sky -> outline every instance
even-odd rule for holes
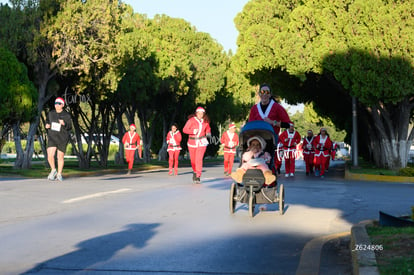
[[[155,14],[165,14],[171,17],[182,18],[195,27],[197,31],[209,33],[211,37],[221,44],[226,51],[231,50],[235,53],[237,49],[237,40],[238,32],[234,24],[234,18],[242,10],[244,6],[249,0],[166,0],[123,0],[123,2],[132,6],[135,12],[145,14],[150,18],[153,18]],[[8,0],[0,0],[0,3],[8,3]]]
[[[215,40],[223,46],[226,51],[231,50],[235,53],[237,49],[237,40],[238,32],[234,24],[234,19],[239,12],[241,12],[248,0],[210,0],[206,1],[188,0],[124,0],[125,3],[130,4],[136,13],[146,14],[150,19],[156,14],[165,14],[171,17],[182,18],[187,21],[197,29],[197,31],[209,33]]]
[[[245,5],[249,0],[164,0],[123,0],[123,2],[132,6],[135,12],[148,15],[148,18],[153,18],[155,14],[165,14],[171,17],[182,18],[187,21],[197,29],[197,31],[209,33],[213,39],[222,45],[225,51],[232,50],[233,54],[237,51],[237,40],[238,32],[234,24],[234,19],[239,12],[241,12]],[[297,111],[303,109],[303,105],[299,105],[299,109],[297,106],[290,106],[289,114]],[[7,3],[7,0],[0,0],[0,3]],[[287,107],[287,104],[282,104]]]

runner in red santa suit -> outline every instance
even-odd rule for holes
[[[236,152],[236,148],[239,144],[239,138],[237,134],[235,133],[236,129],[236,125],[232,122],[229,126],[229,129],[225,132],[223,134],[220,141],[224,146],[223,150],[224,154],[224,172],[225,176],[229,176],[232,172],[233,165],[234,163],[234,159]]]
[[[297,146],[300,142],[301,141],[301,137],[299,133],[294,129],[294,124],[290,122],[290,127],[281,134],[279,138],[279,142],[283,144],[283,148],[285,152],[284,154],[285,158],[285,177],[294,176],[295,168],[295,163],[297,150]]]
[[[177,175],[178,171],[178,160],[181,148],[180,144],[182,139],[182,135],[178,129],[177,124],[174,123],[171,127],[171,129],[167,135],[166,139],[168,146],[167,151],[169,155],[169,175]],[[173,166],[174,168],[174,174],[173,173]]]
[[[197,107],[195,114],[190,115],[188,120],[185,125],[183,129],[184,133],[189,135],[187,144],[190,155],[191,163],[193,171],[193,183],[199,184],[202,171],[203,163],[203,159],[208,143],[207,137],[211,137],[211,129],[209,123],[209,119],[203,107]]]
[[[289,128],[289,123],[291,123],[289,116],[285,109],[273,98],[270,86],[266,84],[261,84],[259,91],[260,102],[255,105],[251,108],[249,117],[249,121],[253,121],[260,120],[265,121],[272,125],[277,138],[279,135],[280,128]]]
[[[125,133],[122,139],[122,143],[124,144],[125,154],[126,160],[128,164],[128,170],[127,175],[131,174],[131,169],[132,171],[135,155],[135,150],[136,150],[141,147],[140,146],[140,139],[139,135],[135,132],[136,128],[135,124],[131,124],[129,128],[129,131]],[[139,150],[139,157],[142,158],[142,150]]]
[[[338,147],[336,142],[332,141],[332,147],[330,151],[330,156],[327,161],[326,167],[326,171],[327,173],[330,165],[330,160],[335,160],[335,158],[337,150]]]
[[[306,169],[306,174],[307,176],[313,173],[315,155],[315,151],[314,149],[313,142],[314,138],[315,138],[312,130],[308,130],[307,132],[307,136],[303,138],[302,145],[302,152],[305,163]]]
[[[325,128],[321,128],[319,133],[314,139],[313,143],[315,150],[315,176],[319,176],[324,177],[325,170],[327,169],[327,161],[330,156],[330,151],[332,147],[332,141],[331,141],[327,132]]]
[[[338,143],[333,141],[332,144],[331,155],[331,159],[334,160],[335,160],[336,154],[338,150]]]

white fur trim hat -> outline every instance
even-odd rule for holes
[[[65,102],[63,98],[59,97],[55,99],[55,103],[59,103],[63,105],[65,104]]]
[[[201,112],[205,113],[205,109],[204,108],[200,106],[200,108],[199,106],[196,110],[196,112]]]
[[[259,141],[259,142],[261,145],[261,149],[265,149],[266,145],[266,143],[264,139],[262,137],[258,136],[254,136],[250,138],[249,138],[247,142],[248,146],[250,146],[251,141],[255,140]]]

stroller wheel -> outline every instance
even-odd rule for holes
[[[284,205],[285,195],[284,188],[283,184],[280,184],[279,189],[279,211],[280,215],[283,215],[284,213]]]
[[[229,208],[231,214],[235,213],[234,212],[237,201],[235,197],[236,193],[236,184],[233,182],[230,189],[230,193]]]
[[[255,202],[254,193],[250,193],[249,196],[249,213],[250,217],[254,217]]]

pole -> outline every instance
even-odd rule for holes
[[[357,100],[355,96],[353,96],[352,99],[352,123],[353,127],[352,136],[352,154],[353,166],[356,167],[358,166],[358,143],[357,124]]]

